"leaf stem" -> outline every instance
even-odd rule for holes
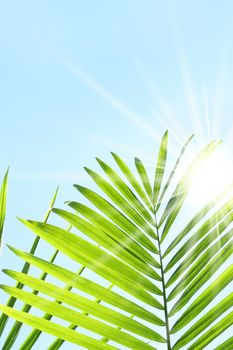
[[[168,309],[167,304],[166,290],[165,283],[164,272],[162,254],[161,249],[161,245],[158,227],[156,223],[156,228],[158,240],[158,244],[159,256],[161,268],[162,287],[163,293],[164,308],[165,320],[166,327],[167,345],[167,349],[170,350],[171,350],[170,330],[169,325]],[[155,215],[155,220],[157,224],[156,215],[155,213]]]

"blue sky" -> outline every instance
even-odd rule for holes
[[[1,155],[0,169],[2,174],[10,163],[10,182],[8,216],[5,233],[5,241],[23,248],[33,240],[14,216],[41,219],[57,185],[61,185],[57,205],[63,205],[64,200],[77,199],[77,194],[72,187],[72,183],[90,184],[82,169],[84,165],[96,168],[95,155],[110,161],[109,150],[118,153],[126,160],[132,161],[132,156],[137,155],[144,159],[150,170],[153,169],[158,141],[165,130],[170,129],[172,157],[180,145],[193,131],[196,135],[196,146],[216,137],[223,138],[228,152],[232,152],[233,111],[232,86],[233,70],[232,66],[233,52],[232,38],[233,32],[232,15],[233,1],[151,1],[121,1],[90,1],[1,1],[0,22],[0,61],[1,77],[0,81]],[[2,265],[18,264],[4,247]]]

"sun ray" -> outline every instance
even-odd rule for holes
[[[155,119],[155,120],[160,122],[160,123],[164,128],[169,130],[169,133],[178,144],[178,145],[182,145],[183,144],[184,136],[183,139],[179,136],[178,136],[171,123],[169,123],[164,117],[163,118],[164,114],[161,114],[154,109],[152,106],[150,109],[150,111],[152,115]],[[172,148],[171,153],[174,155],[176,155],[176,153]]]
[[[166,100],[159,91],[155,83],[151,78],[149,74],[143,64],[137,60],[136,65],[138,71],[143,82],[146,86],[149,92],[155,100],[156,106],[158,105],[159,112],[158,113],[154,111],[154,108],[151,108],[152,114],[156,115],[156,120],[160,122],[160,124],[166,128],[169,128],[170,133],[175,140],[181,145],[182,145],[185,133],[180,122],[178,126],[179,128],[179,132],[174,130],[173,126],[178,119],[175,113],[171,107]]]
[[[203,126],[201,122],[200,113],[196,95],[194,90],[194,86],[192,78],[188,64],[184,53],[183,50],[180,50],[180,63],[181,73],[183,81],[184,87],[184,93],[186,96],[187,101],[190,115],[190,119],[192,123],[192,128],[195,133],[199,135],[199,139],[201,143],[202,142],[206,141],[206,138],[204,134]]]
[[[144,159],[145,163],[151,164],[151,159],[150,155],[145,152],[139,147],[138,148],[134,146],[126,145],[128,144],[121,142],[120,144],[118,140],[94,133],[92,133],[87,136],[92,142],[93,140],[97,143],[103,145],[110,151],[115,150],[117,149],[119,153],[125,154],[124,155],[125,159],[131,160],[136,156]]]
[[[222,58],[220,61],[217,78],[213,101],[213,126],[215,134],[219,136],[220,133],[222,132],[221,127],[224,110],[224,98],[226,90],[227,75],[226,72],[227,62],[228,52],[225,48],[222,53]]]
[[[120,112],[122,116],[126,119],[133,125],[146,133],[150,137],[158,142],[160,141],[160,134],[140,116],[128,108],[128,106],[121,101],[116,97],[108,90],[104,87],[96,80],[89,75],[76,64],[60,53],[53,47],[43,40],[40,39],[39,41],[42,46],[59,62],[68,70],[74,74],[78,78],[87,86],[101,97],[107,102],[116,110]]]
[[[209,99],[208,97],[206,88],[204,88],[203,95],[203,109],[204,109],[203,113],[206,127],[207,133],[207,141],[210,142],[212,137],[212,134],[210,124],[209,106]]]
[[[111,106],[116,110],[120,112],[121,116],[122,116],[134,126],[138,128],[158,143],[160,142],[161,134],[144,120],[146,119],[132,111],[129,107],[115,96],[107,89],[96,80],[86,73],[79,65],[75,63],[70,59],[66,57],[61,53],[54,47],[43,38],[37,34],[33,33],[26,27],[25,23],[20,22],[22,23],[18,23],[19,29],[24,30],[30,38],[46,51],[69,71],[71,72],[88,87],[95,92],[107,102]]]

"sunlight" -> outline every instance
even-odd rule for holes
[[[169,128],[169,132],[176,141],[181,145],[183,144],[182,138],[184,137],[185,133],[182,127],[182,123],[176,125],[177,115],[169,104],[167,100],[163,97],[155,83],[152,79],[150,74],[139,60],[137,60],[136,65],[138,72],[140,76],[147,88],[149,92],[155,100],[155,104],[156,108],[152,106],[149,109],[156,120],[158,122],[163,126],[165,130]],[[174,124],[176,127],[174,129]]]
[[[192,177],[192,187],[190,193],[190,198],[191,202],[198,205],[202,205],[212,199],[223,191],[223,189],[233,181],[233,165],[231,161],[225,155],[220,153],[216,153],[211,156],[204,164],[204,165],[199,168],[194,173]]]
[[[37,38],[37,41],[59,62],[68,70],[71,72],[87,86],[101,97],[110,105],[116,110],[120,112],[122,116],[130,122],[134,126],[145,132],[147,135],[158,142],[159,142],[160,138],[160,134],[157,132],[156,128],[152,127],[149,123],[145,121],[145,117],[143,117],[134,112],[125,104],[97,81],[80,68],[80,66],[75,63],[64,56],[60,53],[52,46],[43,39]]]

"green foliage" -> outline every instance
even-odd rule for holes
[[[141,159],[135,158],[135,164],[139,180],[119,156],[111,153],[123,177],[103,161],[96,158],[105,175],[101,175],[88,168],[84,168],[100,190],[100,193],[79,185],[74,186],[90,203],[90,207],[80,202],[67,202],[69,210],[54,208],[57,191],[53,198],[43,222],[20,219],[23,224],[37,236],[29,253],[10,247],[11,251],[25,262],[22,271],[2,270],[11,278],[16,281],[15,287],[0,285],[1,289],[10,296],[6,305],[1,305],[0,334],[4,331],[8,317],[16,318],[16,321],[6,339],[2,349],[7,350],[12,348],[24,323],[34,328],[19,347],[20,350],[30,350],[39,338],[42,331],[57,337],[48,350],[59,349],[65,341],[90,349],[122,349],[122,346],[129,349],[142,350],[159,349],[166,344],[167,349],[203,349],[232,325],[233,319],[231,309],[233,305],[233,293],[222,296],[221,292],[233,281],[233,266],[228,262],[233,252],[233,230],[230,226],[233,218],[233,198],[226,198],[229,187],[197,212],[178,233],[174,234],[174,224],[178,219],[191,186],[190,177],[195,168],[205,161],[220,143],[213,141],[202,149],[190,162],[179,181],[175,185],[175,177],[180,161],[192,137],[185,143],[172,169],[171,173],[167,175],[166,166],[168,151],[168,134],[166,131],[162,139],[158,154],[153,180],[152,182]],[[44,240],[55,249],[49,262],[36,255],[36,249],[40,239]],[[76,272],[54,263],[59,251],[82,266]],[[67,230],[47,222],[51,213],[63,219],[68,225]],[[110,283],[107,287],[94,277],[84,277],[83,272],[87,270],[93,272]],[[40,278],[29,275],[30,264],[42,270]],[[232,337],[220,344],[216,349],[232,349]],[[67,285],[63,288],[46,280],[48,274]],[[32,306],[44,312],[43,318],[33,315],[30,311]],[[14,307],[16,300],[23,300],[24,306],[20,311]],[[59,324],[53,317],[69,322],[69,327]],[[32,292],[24,291],[24,286],[30,287]],[[84,329],[91,332],[84,334],[78,328]]]
[[[3,230],[5,218],[6,212],[6,204],[7,196],[8,178],[8,169],[4,177],[0,190],[0,251],[1,253],[2,242]]]

